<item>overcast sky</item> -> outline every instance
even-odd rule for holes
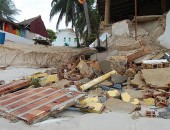
[[[49,18],[49,16],[51,8],[51,1],[53,0],[13,0],[13,1],[15,4],[17,9],[21,10],[20,15],[16,16],[16,19],[20,22],[27,19],[38,16],[39,15],[41,15],[42,19],[44,22],[47,29],[53,29],[51,30],[56,31],[56,25],[58,16],[55,16],[50,23]],[[65,25],[64,20],[63,20],[59,27],[59,29],[61,29],[65,28]]]

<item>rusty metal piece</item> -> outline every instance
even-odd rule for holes
[[[55,89],[47,87],[42,87],[44,88],[32,88],[26,89],[9,94],[0,97],[0,110],[1,114],[8,119],[13,120],[19,119],[24,121],[28,124],[36,123],[45,119],[52,115],[54,115],[69,107],[73,105],[77,102],[78,99],[82,98],[85,94],[81,92],[73,92],[68,90],[70,89]]]
[[[25,87],[30,85],[30,81],[28,80],[19,80],[15,81],[11,83],[3,85],[0,87],[0,95],[1,95],[14,91]]]

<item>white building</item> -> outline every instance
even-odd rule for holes
[[[77,46],[77,42],[75,33],[73,29],[61,29],[56,32],[57,39],[51,44],[54,46],[65,46],[66,44],[70,46]]]

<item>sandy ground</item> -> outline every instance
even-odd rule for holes
[[[82,115],[78,113],[79,114],[77,114],[70,112],[69,113],[65,112],[68,113],[64,116],[59,118],[58,121],[59,119],[64,120],[64,121],[56,123],[55,120],[51,119],[52,123],[44,123],[40,125],[37,124],[32,126],[29,126],[23,123],[24,122],[11,123],[7,120],[3,118],[0,119],[0,122],[1,130],[112,130],[110,129],[119,130],[169,130],[170,126],[169,120],[159,119],[144,118],[140,118],[136,120],[131,119],[131,115],[123,113],[117,113],[111,112],[113,113],[97,114],[86,114]],[[74,118],[71,116],[76,115]]]
[[[7,82],[11,82],[9,81],[20,79],[26,76],[32,75],[34,73],[39,72],[43,72],[47,70],[47,68],[43,68],[39,69],[35,68],[31,68],[17,67],[10,67],[5,70],[0,70],[0,80],[3,80]]]

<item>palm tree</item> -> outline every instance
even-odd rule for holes
[[[88,1],[87,5],[88,4],[87,8],[88,8],[89,19],[88,19],[90,23],[91,27],[90,28],[91,31],[89,36],[89,29],[86,18],[85,15],[86,17],[85,11],[81,12],[79,12],[79,19],[76,20],[77,25],[79,28],[80,37],[84,39],[85,39],[86,43],[87,44],[87,39],[91,42],[93,42],[94,39],[98,38],[99,33],[98,30],[99,30],[100,16],[98,12],[98,10],[96,6],[94,7],[93,5],[95,4],[95,0],[88,0]],[[87,46],[89,45],[85,45]]]
[[[77,19],[77,14],[76,10],[78,9],[76,9],[79,5],[80,7],[80,5],[77,0],[52,0],[51,6],[52,8],[50,14],[50,20],[57,14],[59,14],[59,17],[56,25],[56,29],[58,29],[58,27],[61,21],[64,17],[65,15],[65,23],[67,27],[70,22],[72,23],[72,27],[75,27],[75,30],[77,42],[77,43],[78,48],[80,45],[79,41],[79,37],[76,24],[75,23],[76,17]]]
[[[86,21],[88,33],[88,38],[91,34],[91,27],[89,15],[89,12],[86,0],[83,5],[85,14]]]
[[[0,17],[3,17],[7,19],[12,21],[16,21],[16,19],[12,16],[19,14],[19,10],[15,7],[15,5],[12,0],[0,0]]]
[[[98,20],[96,20],[96,16],[94,12],[98,10],[94,9],[93,5],[95,2],[95,0],[88,0],[88,2],[82,5],[80,4],[78,0],[53,0],[51,4],[52,8],[50,14],[50,18],[51,20],[53,16],[57,14],[59,14],[59,16],[56,27],[57,29],[62,19],[65,17],[65,23],[67,27],[69,22],[73,23],[72,24],[72,28],[73,26],[75,29],[76,36],[77,42],[77,46],[80,46],[78,39],[79,39],[79,33],[81,37],[84,36],[86,36],[86,42],[88,38],[89,40],[91,35],[91,34],[96,32],[96,26],[100,25],[99,24]],[[93,27],[90,26],[93,25]],[[98,28],[97,29],[98,31]]]
[[[105,15],[104,22],[106,26],[109,24],[110,20],[110,0],[105,0]]]

